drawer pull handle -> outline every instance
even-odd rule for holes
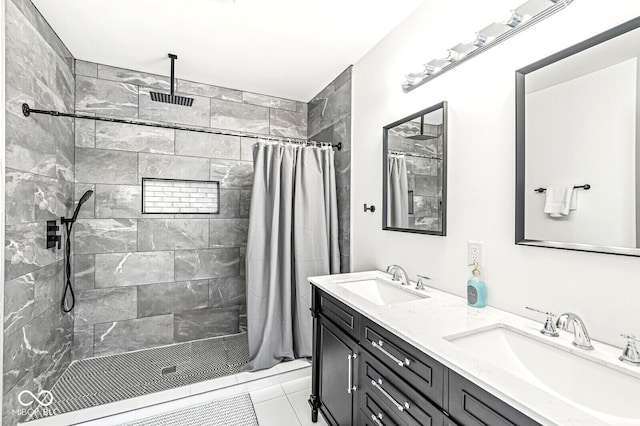
[[[404,411],[405,407],[400,404],[389,394],[374,380],[372,378],[371,383],[375,388],[376,388],[400,411]],[[380,384],[382,384],[382,380],[380,378]],[[408,402],[404,404],[408,405]]]
[[[373,347],[378,349],[384,354],[388,357],[393,360],[394,363],[398,364],[398,366],[402,367],[409,366],[410,364],[410,360],[406,357],[404,361],[402,361],[394,356],[386,350],[383,347],[383,342],[384,341],[380,340],[376,343],[375,341],[371,341]]]
[[[374,422],[379,426],[384,426],[382,422],[377,418],[375,414],[372,414],[371,417]],[[382,414],[378,414],[379,417],[382,418]]]
[[[348,386],[347,393],[350,394],[356,391],[357,390],[357,386],[353,385],[353,360],[357,358],[357,354],[349,354],[348,357]]]

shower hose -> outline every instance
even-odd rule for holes
[[[71,233],[73,222],[66,222],[65,225],[66,230],[65,253],[65,284],[62,299],[61,306],[63,312],[68,313],[72,311],[74,307],[75,303],[75,297],[71,281]],[[70,305],[68,308],[66,303],[67,299],[67,292],[70,296]]]

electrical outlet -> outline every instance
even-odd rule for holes
[[[472,264],[476,262],[479,264],[481,263],[482,243],[477,241],[468,241],[468,261],[467,259],[468,264]]]

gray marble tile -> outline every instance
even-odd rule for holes
[[[245,246],[247,241],[249,219],[210,219],[210,235],[209,244],[211,248],[224,247],[234,247]]]
[[[334,87],[333,84],[328,87],[310,102],[308,114],[308,135],[314,135],[351,114],[351,84],[344,84],[339,87]]]
[[[81,60],[75,59],[75,71],[76,75],[84,76],[89,77],[94,77],[94,78],[98,77],[98,64]]]
[[[76,183],[74,186],[74,209],[78,202],[82,197],[86,191],[91,190],[95,192],[83,205],[79,211],[77,217],[83,219],[90,219],[95,218],[96,189],[96,185],[90,184],[86,184]]]
[[[141,153],[139,156],[139,177],[172,179],[209,180],[209,160],[204,158],[187,157],[167,155]]]
[[[6,151],[6,167],[53,177],[57,174],[56,166],[57,158],[57,145],[55,137],[47,128],[48,119],[44,119],[40,116],[19,117],[17,113],[17,104],[15,109],[7,108],[5,132]],[[6,94],[9,95],[9,87]]]
[[[32,272],[14,279],[6,281],[4,285],[4,330],[5,336],[10,335],[26,325],[33,317],[35,294],[35,274]]]
[[[172,314],[141,318],[95,325],[94,348],[94,356],[100,356],[109,355],[131,351],[155,347],[174,343],[173,316]]]
[[[83,119],[79,118],[75,120],[75,143],[76,147],[91,148],[95,148],[95,141],[96,121],[88,119]]]
[[[71,360],[71,352],[73,320],[72,316],[61,314],[59,307],[51,307],[33,320],[19,331],[5,338],[4,357],[4,385],[6,390],[18,385],[24,376],[30,376],[32,382],[28,384],[28,388],[39,387],[50,390],[55,381]]]
[[[298,100],[296,110],[297,112],[301,112],[305,114],[308,114],[308,104],[303,102],[299,102]]]
[[[199,83],[178,79],[177,82],[177,91],[192,95],[197,95],[216,99],[220,99],[229,101],[242,102],[242,91],[231,89]]]
[[[208,248],[209,238],[209,219],[140,219],[138,222],[138,250],[145,251],[191,249]]]
[[[172,313],[176,313],[193,310],[207,308],[209,295],[209,285],[207,280],[200,280],[196,281],[188,281],[156,284],[142,285],[137,288],[138,317],[145,317]]]
[[[215,181],[220,181],[220,188],[232,189],[230,188],[241,189],[250,189],[253,185],[253,163],[244,161],[218,160],[211,160],[210,180]]]
[[[437,165],[430,159],[423,158],[417,157],[406,157],[405,161],[407,165],[407,172],[417,175],[432,175],[432,165],[435,166]]]
[[[351,179],[351,153],[347,151],[347,152],[338,151],[335,153],[334,162],[335,167],[336,185],[341,186],[350,185]]]
[[[249,104],[292,111],[296,112],[298,106],[296,101],[281,98],[259,94],[248,92],[243,92],[243,102]]]
[[[35,188],[34,175],[30,173],[20,171],[6,168],[5,173],[5,223],[8,225],[33,222],[35,221],[35,205],[34,200]]]
[[[150,91],[156,91],[155,89],[151,89],[144,87],[140,87],[139,93],[140,97],[140,118],[150,120],[208,127],[210,111],[209,98],[179,93],[176,94],[190,97],[194,99],[192,107],[184,106],[152,101],[150,95]],[[168,91],[161,91],[167,94]]]
[[[353,65],[351,65],[345,69],[334,81],[333,83],[336,88],[338,88],[344,85],[345,84],[351,84],[352,78],[352,73]]]
[[[137,248],[137,224],[135,220],[125,219],[82,219],[77,221],[74,227],[75,254],[88,254],[120,252],[121,253],[135,251]]]
[[[33,312],[34,316],[38,316],[51,307],[58,307],[61,301],[60,299],[63,291],[64,276],[63,273],[63,262],[59,261],[42,268],[32,273],[34,277],[34,305]]]
[[[210,127],[221,129],[267,134],[269,133],[269,108],[259,106],[213,99],[211,101],[211,114]]]
[[[121,287],[117,288],[107,288],[77,291],[76,295],[75,318],[75,327],[122,320],[136,318],[137,310],[137,293],[135,287]]]
[[[240,268],[239,266],[240,271],[239,275],[241,276],[245,276],[246,274],[246,246],[244,246],[239,248],[239,254],[240,258],[239,260]]]
[[[96,148],[115,150],[169,154],[174,154],[174,129],[157,128],[137,125],[105,122],[97,122],[96,127],[95,142]]]
[[[73,183],[54,179],[42,176],[36,176],[34,180],[35,200],[35,221],[57,220],[61,216],[69,217],[73,211]]]
[[[272,135],[305,139],[307,136],[307,115],[308,114],[282,110],[272,109],[270,111],[270,134]]]
[[[83,148],[76,148],[76,182],[83,183],[129,184],[134,185],[138,183],[137,175],[138,161],[138,157],[136,153],[132,152],[127,152],[107,150]]]
[[[94,356],[93,348],[94,340],[94,325],[75,325],[74,329],[72,353],[73,360],[80,360],[90,358]]]
[[[6,6],[8,13],[14,14],[19,10],[21,13],[21,18],[25,19],[25,23],[31,24],[29,30],[37,33],[48,47],[50,49],[62,58],[72,58],[73,56],[68,49],[50,26],[31,1],[27,0],[12,0],[10,5]],[[6,33],[10,33],[9,28]]]
[[[245,161],[253,162],[253,147],[258,141],[254,138],[248,138],[242,137],[240,147],[240,160]]]
[[[101,288],[131,286],[142,284],[146,284],[168,282],[174,281],[174,251],[157,251],[155,252],[143,252],[100,254],[96,254],[95,265],[95,288]]]
[[[136,71],[101,64],[97,64],[97,77],[101,79],[126,83],[134,85],[143,86],[164,90],[170,90],[170,78],[162,76]]]
[[[95,206],[97,218],[137,218],[142,217],[142,212],[141,187],[128,185],[109,185],[97,184],[95,194]]]
[[[240,217],[243,218],[249,218],[250,211],[251,195],[251,190],[241,190],[240,193]]]
[[[244,277],[225,277],[227,278],[209,279],[209,306],[213,308],[222,307],[226,307],[242,305],[246,305],[246,282]]]
[[[431,176],[415,175],[415,195],[426,196],[438,196],[438,181],[436,176]]]
[[[205,133],[200,133],[176,130],[175,150],[177,155],[237,160],[240,159],[240,137]]]
[[[110,115],[138,118],[138,87],[134,85],[82,76],[78,76],[76,80],[76,111],[94,112],[103,115]]]
[[[237,333],[239,332],[239,310],[236,306],[231,308],[223,308],[205,309],[175,314],[175,338],[176,342],[182,342]]]
[[[220,212],[218,216],[220,218],[236,218],[240,217],[240,190],[220,188]]]
[[[191,280],[235,276],[239,276],[239,252],[237,248],[216,248],[212,249],[186,250],[176,251],[175,256],[175,274],[176,280],[182,281]]]
[[[5,229],[5,280],[9,280],[48,265],[56,261],[56,251],[46,249],[46,222],[34,223],[7,225]]]
[[[75,254],[73,263],[74,277],[74,291],[93,289],[95,286],[95,255],[79,255]]]
[[[55,123],[62,128],[56,132],[57,136],[56,139],[57,143],[56,152],[56,178],[70,182],[74,182],[75,164],[75,147],[73,133],[74,135],[74,124],[72,119],[64,118]]]

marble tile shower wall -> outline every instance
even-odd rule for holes
[[[246,304],[244,266],[253,175],[252,152],[253,139],[78,119],[76,123],[76,179],[75,196],[77,200],[89,188],[96,192],[81,212],[75,233],[75,259],[77,304],[74,331],[74,358],[79,359],[234,333],[243,327]],[[152,102],[148,93],[153,90],[169,91],[169,78],[76,60],[76,112],[96,114],[287,137],[307,138],[307,104],[299,102],[182,80],[177,80],[177,93],[195,98],[192,108]],[[220,215],[141,215],[141,177],[148,177],[220,181]]]
[[[350,213],[351,173],[351,96],[352,66],[350,66],[332,82],[310,101],[308,109],[308,133],[309,139],[336,143],[342,142],[342,151],[336,151],[335,158],[336,180],[338,199],[339,229],[339,238],[341,258],[341,272],[350,272]]]
[[[36,394],[43,389],[50,389],[71,361],[73,333],[73,316],[61,313],[60,300],[63,280],[62,251],[47,250],[45,238],[46,221],[69,215],[72,209],[74,172],[73,119],[41,116],[23,117],[20,104],[27,101],[32,107],[74,112],[74,80],[72,56],[29,0],[6,1],[5,21],[6,61],[6,148],[5,232],[4,325],[3,402],[2,425],[13,425],[25,419],[24,408],[18,402],[18,394],[25,389]]]

